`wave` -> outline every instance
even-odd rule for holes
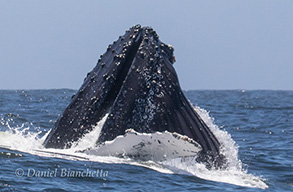
[[[197,162],[196,163],[197,153],[201,148],[199,144],[193,140],[185,136],[175,133],[171,133],[167,131],[163,132],[149,133],[139,133],[133,130],[129,130],[123,135],[117,137],[113,140],[97,146],[96,143],[102,127],[107,117],[107,115],[93,127],[95,128],[78,141],[73,143],[72,147],[68,149],[45,149],[42,144],[49,132],[44,133],[41,131],[31,130],[31,128],[27,123],[17,127],[10,127],[8,122],[5,124],[8,130],[0,132],[0,147],[23,152],[35,155],[73,160],[91,161],[103,163],[112,163],[127,164],[146,167],[167,174],[183,174],[195,176],[204,179],[218,182],[222,182],[247,187],[251,187],[264,189],[269,187],[264,182],[264,178],[249,174],[247,170],[243,168],[242,163],[238,158],[238,147],[235,143],[230,134],[225,131],[220,129],[214,122],[207,111],[196,106],[195,109],[218,139],[222,145],[221,152],[227,159],[227,167],[220,169],[207,169],[205,165]]]

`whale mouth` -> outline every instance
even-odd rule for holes
[[[67,108],[62,113],[44,142],[44,146],[48,148],[68,148],[87,133],[93,130],[93,127],[107,114],[109,114],[101,130],[97,143],[98,144],[113,140],[120,135],[124,135],[126,130],[131,129],[139,133],[174,132],[184,135],[192,139],[201,146],[201,161],[205,161],[211,157],[222,164],[221,160],[217,160],[220,155],[220,144],[217,139],[194,109],[190,103],[185,97],[180,87],[177,75],[173,66],[175,59],[172,46],[162,43],[154,30],[149,27],[142,27],[138,25],[127,30],[125,34],[107,48],[107,51],[102,55],[97,64],[91,72],[89,72],[77,94],[73,96],[71,101]]]
[[[116,64],[114,65],[109,64],[104,62],[110,61],[113,54],[106,54],[100,57],[101,66],[102,65],[114,68],[112,69],[105,69],[110,72],[106,72],[103,76],[106,80],[106,81],[110,81],[110,84],[106,86],[109,87],[104,90],[108,93],[105,99],[107,101],[102,104],[101,108],[103,108],[107,111],[109,111],[117,96],[120,91],[123,84],[129,71],[135,57],[142,40],[140,32],[142,29],[138,28],[137,34],[131,35],[125,35],[124,40],[129,41],[124,43],[122,52],[120,48],[121,47],[115,48],[115,44],[122,44],[122,39],[118,39],[118,41],[114,42],[113,49],[111,45],[107,50],[114,54],[113,62]],[[111,71],[112,70],[112,74]]]

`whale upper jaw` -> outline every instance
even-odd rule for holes
[[[94,68],[86,77],[83,84],[59,118],[44,142],[44,146],[50,148],[68,148],[74,142],[93,129],[93,125],[100,121],[108,112],[109,114],[103,126],[97,143],[102,143],[116,138],[117,136],[125,134],[125,130],[132,129],[141,133],[153,133],[157,131],[161,132],[165,131],[174,132],[187,136],[200,144],[202,148],[201,152],[204,160],[206,155],[214,159],[220,155],[220,144],[217,139],[193,108],[182,92],[179,83],[173,64],[175,60],[173,53],[174,50],[172,46],[162,43],[154,30],[149,27],[142,27],[138,25],[127,30],[125,34],[107,48],[107,51],[103,54]]]

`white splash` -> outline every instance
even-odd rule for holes
[[[97,141],[100,135],[101,130],[108,116],[108,113],[94,126],[92,131],[86,134],[78,141],[73,144],[71,148],[78,151],[79,150],[83,150],[87,149],[96,145],[96,141]]]
[[[261,178],[254,176],[251,174],[247,174],[247,172],[234,167],[229,167],[226,169],[222,170],[218,169],[214,169],[210,170],[205,167],[205,165],[198,163],[195,162],[195,158],[193,157],[189,157],[185,158],[180,158],[172,159],[159,163],[162,165],[175,173],[182,174],[193,175],[203,179],[219,182],[221,182],[242,186],[247,187],[251,187],[265,189],[269,187],[263,182]]]
[[[30,131],[30,127],[25,127],[24,123],[19,127],[12,128],[8,123],[6,125],[8,129],[6,132],[0,131],[0,146],[3,147],[12,149],[16,150],[27,151],[33,149],[37,149],[42,148],[43,139],[38,138],[38,135],[42,132],[40,131],[36,132],[32,132]]]
[[[236,168],[241,170],[242,168],[242,164],[240,160],[238,158],[238,147],[233,139],[229,133],[225,131],[220,129],[214,122],[214,119],[209,116],[209,112],[196,106],[194,109],[200,116],[213,133],[221,144],[221,148],[220,151],[226,158],[228,165],[228,167],[231,167]]]

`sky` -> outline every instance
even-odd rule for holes
[[[293,90],[293,1],[289,0],[213,0],[180,0],[129,0],[121,1],[107,0],[102,1],[96,0],[58,0],[0,0],[0,89],[40,89],[63,88],[79,89],[86,74],[94,68],[100,55],[106,51],[107,46],[124,34],[125,30],[136,24],[154,27],[163,42],[172,45],[175,49],[176,64],[174,64],[182,89],[186,90],[209,89],[223,90],[230,89],[237,89],[254,90],[258,89],[281,90]]]

